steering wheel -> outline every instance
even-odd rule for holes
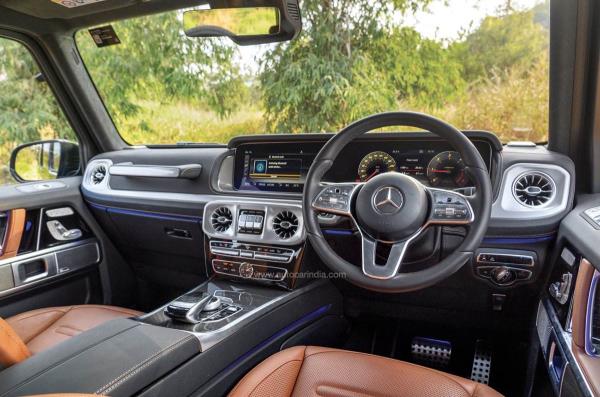
[[[329,140],[317,155],[309,170],[303,193],[303,213],[309,241],[326,265],[333,271],[343,274],[347,280],[360,287],[375,291],[392,293],[413,291],[430,286],[452,275],[466,263],[480,244],[486,232],[492,206],[492,189],[486,165],[477,149],[465,135],[453,126],[429,115],[411,112],[390,112],[373,115],[351,124]],[[359,136],[376,129],[398,125],[415,127],[433,132],[450,143],[460,154],[464,163],[466,172],[475,186],[475,195],[467,196],[454,191],[427,187],[413,177],[396,172],[381,174],[363,183],[322,183],[322,179],[344,147]],[[437,264],[423,270],[407,273],[401,271],[404,256],[411,243],[427,228],[435,225],[463,225],[468,229],[464,240],[454,251]],[[319,225],[318,214],[324,212],[349,217],[357,227],[362,241],[362,264],[361,269],[341,258],[329,245],[323,235]],[[391,246],[386,263],[376,263],[376,248],[381,243]]]

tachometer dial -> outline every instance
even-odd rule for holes
[[[427,176],[431,186],[450,187],[465,187],[468,183],[468,178],[465,171],[465,167],[459,153],[454,151],[447,151],[437,154],[429,163],[427,169]]]
[[[361,161],[358,168],[358,174],[360,181],[367,181],[375,176],[379,174],[396,170],[396,162],[390,154],[381,151],[378,151],[367,154]]]

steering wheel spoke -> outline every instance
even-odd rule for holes
[[[335,214],[345,216],[352,216],[351,210],[352,200],[354,195],[362,183],[334,183],[328,184],[322,183],[321,191],[317,195],[312,203],[312,207],[315,211]]]
[[[407,248],[410,243],[417,235],[403,241],[394,243],[391,248],[385,264],[381,265],[377,264],[376,257],[377,244],[380,244],[380,242],[369,237],[370,236],[362,235],[362,270],[365,275],[372,278],[384,280],[393,278],[398,273],[401,268],[403,259],[405,255]]]
[[[431,205],[427,225],[467,225],[475,222],[475,214],[471,202],[472,198],[457,192],[449,190],[433,188],[426,188],[431,198]]]

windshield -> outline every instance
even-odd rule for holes
[[[228,39],[186,38],[182,28],[182,10],[112,23],[118,44],[98,47],[88,30],[78,31],[76,40],[82,57],[120,134],[128,144],[170,144],[182,142],[208,142],[225,143],[235,136],[249,134],[334,132],[364,116],[381,111],[410,110],[432,114],[462,129],[494,131],[504,142],[515,140],[546,141],[548,128],[548,89],[549,1],[523,0],[466,0],[460,1],[396,0],[392,2],[376,2],[365,0],[304,0],[302,4],[303,32],[293,42],[243,47],[237,46]]]

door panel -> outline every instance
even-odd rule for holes
[[[45,307],[91,303],[99,303],[131,306],[135,283],[131,270],[107,238],[83,202],[79,189],[80,177],[62,179],[59,188],[38,188],[43,182],[0,187],[0,212],[5,214],[6,243],[0,259],[0,316],[9,316],[28,310]]]
[[[600,225],[597,220],[587,215],[600,211],[600,195],[584,195],[577,198],[578,205],[574,209],[562,222],[560,227],[552,263],[553,269],[547,288],[548,294],[542,298],[538,313],[537,328],[545,363],[556,396],[600,396],[600,304],[598,286],[600,279]]]

